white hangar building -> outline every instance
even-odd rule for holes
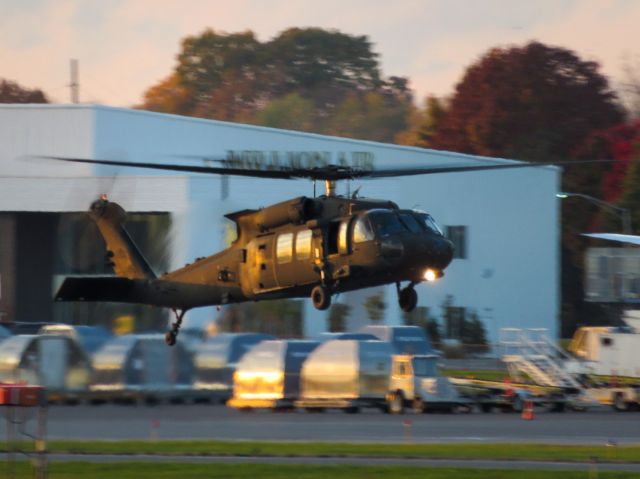
[[[183,174],[143,169],[109,167],[38,159],[38,155],[148,162],[201,164],[201,158],[234,158],[247,163],[315,165],[322,162],[379,167],[490,164],[509,161],[431,150],[133,110],[91,105],[4,105],[0,107],[0,309],[6,320],[87,322],[87,316],[104,314],[99,305],[82,305],[80,310],[50,300],[63,275],[86,273],[85,268],[97,268],[95,248],[84,251],[69,237],[82,237],[78,216],[69,213],[85,211],[98,194],[105,192],[129,212],[136,213],[131,224],[143,239],[143,254],[155,248],[156,264],[171,269],[224,248],[231,223],[222,216],[237,210],[260,207],[302,195],[313,196],[313,182],[302,180],[275,180]],[[483,321],[490,340],[496,341],[500,327],[548,328],[553,336],[558,330],[559,298],[559,210],[557,197],[561,170],[553,166],[418,176],[379,180],[345,182],[338,184],[338,195],[360,187],[360,196],[391,199],[403,207],[428,211],[457,244],[456,257],[438,282],[417,286],[421,311],[441,320],[444,334],[456,339],[459,316],[473,313]],[[362,303],[373,292],[366,290],[333,298],[351,306],[347,329],[355,330],[369,321]],[[316,311],[308,300],[302,301],[305,335],[311,337],[327,329],[327,312]],[[403,322],[394,285],[383,288],[386,324]],[[221,314],[213,307],[193,310],[187,314],[187,322],[209,321]],[[451,324],[442,324],[442,306],[452,307]]]

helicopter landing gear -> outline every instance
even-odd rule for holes
[[[331,295],[327,287],[322,285],[319,285],[314,287],[311,293],[311,299],[313,304],[316,309],[321,310],[325,310],[329,308],[331,304]]]
[[[398,299],[400,308],[405,312],[410,312],[414,310],[417,304],[418,296],[416,291],[415,291],[413,283],[406,287],[400,290],[399,284],[397,285],[398,289]]]
[[[173,311],[176,317],[176,322],[173,323],[170,330],[165,334],[165,343],[169,346],[175,346],[177,339],[184,315],[187,310],[179,311],[173,308]]]

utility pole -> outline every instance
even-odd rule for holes
[[[70,89],[71,97],[71,102],[75,104],[79,103],[79,92],[78,69],[78,59],[70,59],[70,69],[71,81],[69,85]]]

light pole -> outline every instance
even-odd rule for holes
[[[622,221],[623,234],[632,234],[631,223],[631,218],[629,209],[617,206],[589,195],[578,193],[561,192],[556,194],[557,197],[563,199],[571,197],[577,197],[582,198],[612,212],[620,217]]]

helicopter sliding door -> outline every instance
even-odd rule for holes
[[[248,245],[247,263],[249,267],[249,274],[251,290],[255,293],[271,290],[277,287],[274,268],[274,234],[257,237],[250,241]]]

